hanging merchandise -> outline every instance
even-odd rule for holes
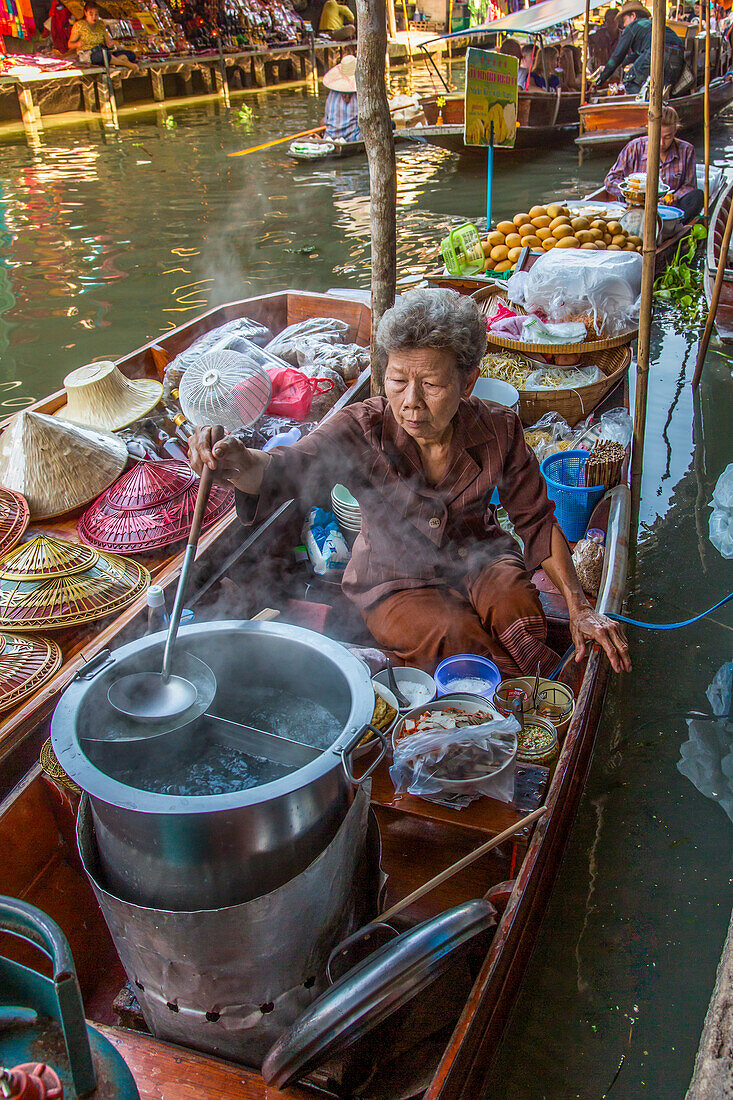
[[[163,393],[162,382],[149,379],[128,379],[112,361],[99,361],[75,369],[64,378],[64,385],[68,402],[53,414],[63,420],[98,430],[111,432],[126,427],[135,421],[149,414],[158,403]]]
[[[16,545],[22,536],[29,522],[29,510],[27,502],[22,495],[0,485],[0,555],[6,553]]]
[[[0,35],[21,39],[31,39],[36,36],[37,30],[30,0],[0,0]]]
[[[150,582],[150,573],[132,560],[96,551],[88,546],[40,535],[0,558],[0,628],[20,631],[63,628],[89,622],[120,611],[145,592]]]
[[[53,676],[63,662],[60,647],[53,641],[38,637],[25,637],[13,634],[0,633],[0,712],[17,705],[37,690]]]
[[[25,496],[32,520],[50,519],[63,515],[92,501],[120,475],[126,464],[128,456],[125,443],[113,435],[70,423],[35,411],[23,410],[15,415],[0,438],[0,484]]]
[[[146,553],[168,546],[187,537],[194,513],[199,480],[186,463],[167,460],[141,462],[127,472],[106,492],[85,511],[78,523],[78,533],[83,542],[102,550],[130,554]],[[215,484],[211,490],[203,522],[203,529],[210,527],[234,506],[234,493]]]

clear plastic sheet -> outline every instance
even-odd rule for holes
[[[584,314],[592,315],[596,331],[606,337],[613,337],[638,324],[642,261],[639,253],[584,250],[552,249],[540,257],[529,272],[516,273],[508,280],[507,289],[510,300],[521,305],[530,312],[538,311],[552,321],[559,322],[570,321]]]
[[[439,726],[439,715],[446,712],[433,711],[431,716],[436,728],[403,737],[396,741],[390,774],[397,794],[406,792],[425,799],[461,808],[483,794],[508,802],[514,797],[514,760],[516,756],[519,722],[512,716],[502,716],[481,725],[448,728]]]
[[[335,371],[347,382],[355,380],[364,369],[370,365],[370,350],[355,344],[344,344],[324,343],[305,340],[297,342],[296,347],[297,366],[301,369],[305,366],[323,367]]]
[[[721,474],[715,486],[711,503],[714,509],[709,520],[709,537],[714,546],[725,559],[733,559],[733,462]]]

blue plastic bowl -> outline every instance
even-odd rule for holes
[[[480,655],[460,654],[445,658],[436,669],[434,676],[439,696],[461,691],[482,695],[489,700],[493,700],[494,693],[502,678],[499,668],[490,660]],[[466,679],[467,678],[483,681],[481,687],[477,684],[470,689],[455,682]]]
[[[605,485],[587,487],[583,485],[585,463],[589,452],[579,450],[569,450],[549,456],[542,461],[541,469],[546,481],[549,498],[555,502],[556,519],[567,539],[571,542],[576,542],[584,536],[591,516],[596,505],[605,492]]]

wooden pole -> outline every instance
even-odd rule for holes
[[[356,78],[359,126],[364,140],[369,165],[370,187],[371,255],[371,315],[372,393],[380,395],[384,392],[383,365],[376,353],[375,340],[376,328],[384,312],[394,304],[396,289],[396,205],[397,187],[394,142],[384,74],[387,48],[386,7],[384,0],[357,0],[357,18],[358,26]]]
[[[704,214],[707,219],[709,215],[710,141],[710,91],[711,69],[711,7],[710,0],[705,0],[705,17],[706,21],[704,87]]]
[[[656,256],[657,214],[661,137],[661,120],[664,80],[664,39],[666,24],[666,0],[653,0],[651,59],[651,78],[648,120],[648,140],[643,249],[643,262],[639,327],[631,479],[632,508],[631,539],[635,546],[640,504],[650,351],[653,306],[653,290]]]
[[[730,204],[718,261],[715,283],[713,289],[705,329],[698,350],[695,370],[692,381],[692,386],[696,388],[699,383],[715,320],[726,269],[731,236],[733,232],[733,198]],[[709,232],[713,232],[712,226]]]
[[[589,25],[591,5],[590,7],[590,0],[586,0],[584,27],[583,28],[582,51],[581,83],[580,96],[580,101],[581,105],[585,104],[587,92],[587,75],[589,44]],[[581,120],[581,133],[582,131],[582,118]]]
[[[394,0],[386,0],[389,39],[396,40],[397,34],[395,10]]]

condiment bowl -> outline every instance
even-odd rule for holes
[[[410,701],[409,707],[400,708],[400,713],[404,714],[416,707],[420,708],[436,699],[437,689],[434,678],[427,673],[420,669],[408,666],[393,666],[393,671],[398,688]],[[382,670],[373,677],[375,684],[389,686],[389,675],[387,670]]]

